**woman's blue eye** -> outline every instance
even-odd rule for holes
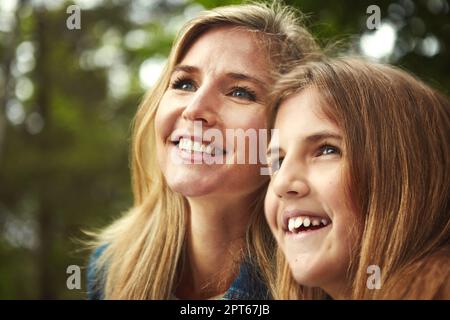
[[[171,86],[174,89],[194,92],[196,89],[195,83],[191,80],[187,79],[180,78],[182,79],[176,79]]]
[[[252,101],[256,101],[256,93],[250,89],[249,88],[241,87],[234,87],[231,92],[230,94],[231,96]]]

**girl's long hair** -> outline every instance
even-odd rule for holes
[[[449,190],[450,184],[449,148],[450,134],[450,104],[447,98],[406,72],[391,66],[367,62],[357,58],[338,58],[309,63],[298,67],[280,80],[275,87],[274,94],[279,99],[272,111],[272,122],[280,104],[288,96],[309,88],[316,90],[324,113],[341,128],[344,138],[344,156],[348,198],[357,212],[360,240],[354,246],[348,272],[350,297],[357,299],[415,299],[450,298],[450,280],[449,276],[450,254],[449,248],[450,226]],[[299,286],[294,280],[282,253],[278,251],[275,297],[283,299],[310,299],[325,298],[326,294],[322,289]],[[368,267],[372,265],[379,266],[381,273],[381,289],[369,289],[367,283],[369,279]]]
[[[99,287],[104,285],[104,299],[168,299],[175,290],[182,265],[186,227],[188,220],[188,203],[182,195],[173,192],[166,183],[156,159],[155,116],[158,106],[167,87],[172,70],[182,59],[186,52],[199,36],[210,29],[224,26],[240,28],[256,33],[267,54],[271,65],[266,66],[273,72],[285,72],[287,67],[295,60],[302,60],[319,53],[315,41],[302,25],[301,17],[290,8],[276,2],[272,4],[252,4],[222,7],[204,12],[186,24],[175,41],[166,66],[159,79],[152,89],[147,93],[139,107],[134,120],[131,153],[131,165],[134,206],[119,219],[96,235],[91,247],[103,245],[107,248],[97,261],[96,266]],[[246,236],[248,254],[260,271],[262,279],[268,283],[273,285],[273,262],[274,242],[264,218],[263,209],[263,200],[266,184],[255,195],[253,210]]]

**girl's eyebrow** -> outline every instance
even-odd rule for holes
[[[330,131],[319,131],[304,138],[305,141],[308,142],[315,142],[326,139],[330,139],[342,140],[342,136],[334,132]]]

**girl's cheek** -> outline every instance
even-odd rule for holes
[[[270,183],[268,189],[265,199],[265,216],[270,228],[274,231],[276,228],[276,216],[278,204],[277,203],[277,199],[273,192],[272,188]]]

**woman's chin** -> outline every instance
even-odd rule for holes
[[[206,183],[187,181],[168,181],[168,185],[171,190],[180,194],[186,197],[199,197],[209,195],[213,193],[218,187],[210,183]]]

